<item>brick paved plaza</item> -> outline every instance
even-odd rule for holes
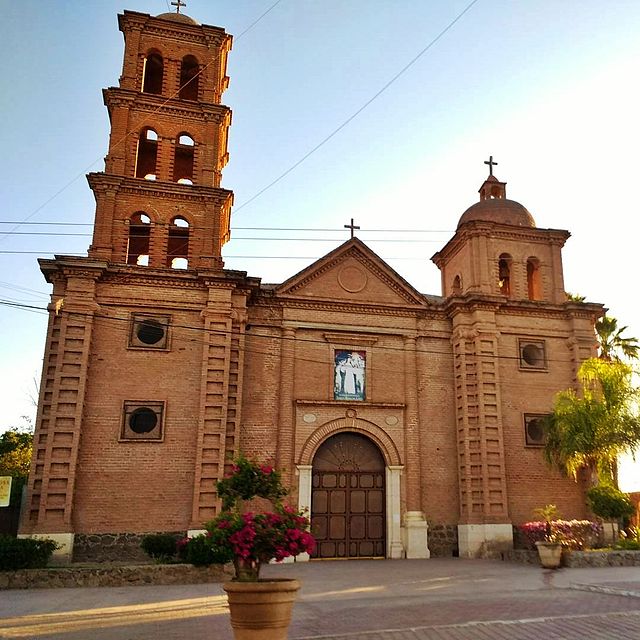
[[[559,640],[625,638],[640,637],[640,568],[564,569],[552,573],[537,567],[489,561],[439,559],[420,561],[329,561],[266,567],[265,575],[300,577],[304,585],[295,608],[290,637],[295,640],[305,638],[419,640],[513,639]],[[42,640],[188,640],[192,639],[225,640],[232,638],[224,594],[219,584],[196,585],[6,591],[0,593],[0,638],[26,638]]]

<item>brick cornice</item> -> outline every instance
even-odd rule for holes
[[[212,120],[220,124],[230,124],[231,109],[224,105],[212,103],[190,102],[174,99],[168,99],[160,95],[138,92],[133,90],[116,87],[111,87],[103,90],[103,102],[110,112],[115,107],[124,106],[128,109],[141,113],[149,113],[161,115],[168,115],[174,118],[185,119],[195,121]]]
[[[213,203],[220,206],[230,205],[233,201],[233,192],[219,187],[211,187],[200,185],[185,185],[169,181],[149,180],[114,175],[96,172],[87,175],[87,179],[91,188],[95,194],[110,190],[126,194],[141,194],[148,198],[169,199],[192,202]]]
[[[143,31],[147,34],[155,35],[164,40],[169,40],[198,43],[204,46],[223,46],[230,50],[232,37],[228,34],[222,28],[210,25],[185,22],[175,22],[140,12],[125,10],[123,14],[118,15],[119,30],[125,32],[133,29]]]
[[[472,239],[478,237],[497,239],[505,239],[537,244],[548,243],[562,247],[571,234],[566,230],[519,227],[483,221],[474,221],[466,224],[456,231],[455,235],[449,240],[441,250],[432,256],[431,260],[440,268],[442,264],[450,259],[457,253]]]
[[[400,308],[392,305],[376,305],[367,302],[359,303],[346,303],[342,300],[304,300],[292,298],[269,299],[267,300],[258,297],[253,301],[253,305],[263,307],[292,308],[319,311],[338,311],[356,313],[369,313],[373,315],[407,317],[422,317],[424,311],[419,308],[404,307]]]

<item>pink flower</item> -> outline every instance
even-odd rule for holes
[[[266,475],[268,475],[272,473],[273,471],[273,467],[268,465],[262,465],[260,468],[261,472]]]

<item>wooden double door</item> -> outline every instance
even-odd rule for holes
[[[313,462],[312,479],[312,501],[311,512],[312,530],[317,541],[314,558],[385,557],[385,463],[380,451],[372,441],[358,433],[346,432],[333,436],[325,441],[318,450]]]

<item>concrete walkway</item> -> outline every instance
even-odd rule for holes
[[[537,567],[481,560],[436,559],[420,561],[328,561],[265,567],[265,576],[302,578],[303,587],[295,608],[289,638],[349,640],[465,640],[470,639],[551,640],[640,638],[640,567],[544,570]],[[23,638],[53,640],[189,640],[193,639],[226,640],[232,639],[225,596],[220,584],[11,591],[0,592],[0,638]]]

